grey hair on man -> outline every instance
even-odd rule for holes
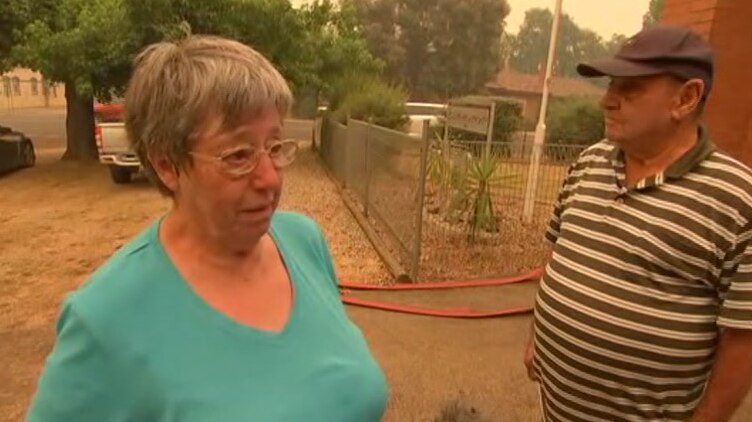
[[[146,47],[134,60],[134,68],[125,96],[125,124],[128,138],[147,174],[163,194],[173,197],[173,192],[159,180],[150,161],[151,154],[159,154],[168,158],[177,169],[191,165],[190,150],[190,139],[211,130],[230,130],[265,107],[273,104],[283,117],[289,112],[293,99],[289,86],[277,69],[262,55],[251,47],[236,41],[215,36],[197,35],[172,42],[160,42]]]

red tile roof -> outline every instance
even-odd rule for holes
[[[494,79],[486,84],[486,88],[498,92],[540,94],[542,91],[542,86],[543,74],[524,74],[508,67],[498,73]],[[580,95],[584,95],[601,96],[605,90],[592,84],[583,78],[575,78],[554,76],[551,81],[551,94],[555,96]]]

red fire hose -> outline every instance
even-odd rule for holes
[[[341,296],[344,303],[349,305],[402,313],[442,317],[476,319],[497,317],[521,314],[531,312],[533,307],[515,307],[497,310],[485,311],[465,307],[453,308],[434,308],[416,305],[402,304],[371,300],[354,297],[344,291]],[[429,290],[478,287],[506,285],[538,279],[543,274],[543,268],[539,268],[530,272],[515,276],[500,278],[464,281],[437,282],[413,284],[401,284],[386,286],[369,285],[360,283],[344,282],[340,283],[340,287],[345,290],[397,291],[416,290]]]

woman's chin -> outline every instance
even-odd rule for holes
[[[235,234],[237,234],[240,239],[259,238],[269,231],[271,224],[271,213],[267,214],[263,213],[253,213],[245,214],[245,213],[238,216],[235,223]]]

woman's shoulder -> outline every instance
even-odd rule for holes
[[[322,230],[318,222],[310,216],[300,212],[290,211],[276,211],[273,217],[271,224],[273,233],[278,235],[283,238],[309,242],[319,242],[323,235]]]
[[[320,225],[315,219],[303,213],[287,211],[277,211],[272,221],[272,235],[289,258],[293,257],[300,264],[304,266],[311,265],[327,269],[330,277],[334,277],[332,258],[329,248],[328,242]]]
[[[82,284],[66,298],[66,302],[76,307],[83,317],[98,320],[117,319],[123,315],[132,313],[139,304],[145,304],[145,299],[154,291],[148,287],[158,276],[159,269],[164,260],[160,259],[159,246],[156,241],[156,232],[159,222],[155,222],[120,247],[97,268],[90,275]]]

